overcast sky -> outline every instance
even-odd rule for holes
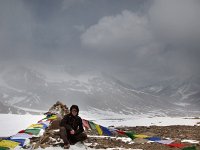
[[[26,63],[28,60],[37,61],[51,65],[55,64],[68,65],[72,66],[76,73],[81,73],[93,70],[108,73],[115,76],[123,81],[131,83],[133,85],[139,86],[166,79],[173,76],[180,77],[194,75],[198,76],[200,72],[199,66],[200,58],[200,0],[0,0],[0,62],[6,61],[15,64],[20,61]]]

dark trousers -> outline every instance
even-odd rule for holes
[[[67,131],[65,127],[60,127],[60,135],[64,142],[64,144],[74,144],[79,141],[85,141],[83,140],[87,139],[87,135],[84,133],[83,133],[72,135],[68,132],[70,131]]]

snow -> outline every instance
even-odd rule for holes
[[[94,150],[94,148],[90,148],[83,145],[79,143],[78,143],[75,145],[70,146],[70,150],[87,150],[85,149],[90,150]],[[143,150],[141,149],[132,149],[118,148],[107,148],[106,150]],[[63,150],[63,148],[59,147],[54,148],[56,147],[53,148],[51,147],[48,148],[44,149],[47,150]],[[37,150],[45,150],[41,148],[40,148]],[[100,150],[104,150],[106,149],[97,149]]]
[[[126,143],[126,142],[131,143],[133,142],[132,139],[131,139],[128,137],[117,137],[105,136],[101,136],[95,135],[97,136],[92,135],[88,135],[88,137],[99,138],[109,138],[113,139],[120,140]]]
[[[163,117],[156,117],[152,118],[131,118],[128,120],[123,120],[119,122],[118,120],[106,120],[107,121],[105,122],[105,121],[105,120],[99,120],[95,122],[99,123],[107,124],[107,126],[111,125],[115,125],[117,124],[119,126],[147,126],[156,125],[161,126],[178,125],[176,124],[181,125],[193,125],[197,123],[197,120],[195,119],[188,119],[190,120],[183,118],[179,118]]]
[[[183,142],[195,144],[198,144],[200,142],[196,140],[187,140],[185,139],[180,142]]]
[[[27,98],[24,96],[19,97],[21,96],[16,96],[18,97],[13,97],[13,98],[9,100],[9,104],[12,105],[13,105],[22,101]]]
[[[145,117],[139,116],[124,115],[120,114],[116,115],[115,113],[104,115],[107,113],[106,112],[98,114],[91,114],[89,111],[88,113],[84,112],[80,112],[80,116],[85,119],[94,120],[92,121],[105,127],[113,125],[116,127],[119,126],[144,126],[157,125],[161,126],[174,125],[197,125],[198,122],[200,122],[200,119],[196,118],[197,119],[191,118],[183,118],[161,117],[152,117],[152,118],[144,116]],[[45,117],[44,115],[28,115],[4,114],[0,114],[0,123],[1,121],[0,128],[0,137],[3,137],[10,136],[14,135],[21,130],[25,129],[32,124],[37,123],[37,122]],[[69,150],[83,150],[87,149],[89,150],[93,150],[93,148],[90,148],[80,143],[71,146]],[[60,150],[64,148],[59,147],[50,147],[45,149],[46,150]],[[190,139],[186,139],[181,142],[196,143],[200,141],[195,141]],[[127,142],[133,142],[128,138],[124,137],[120,137],[122,141]],[[103,136],[97,136],[97,138],[106,138]],[[124,150],[121,148],[115,148],[115,150]],[[107,150],[113,150],[112,148],[108,148]],[[141,150],[139,149],[132,149],[135,150]],[[115,138],[117,137],[113,137],[111,138]]]
[[[153,118],[149,117],[144,116],[144,117],[139,116],[135,116],[120,114],[116,115],[115,113],[106,115],[106,111],[105,114],[92,114],[88,112],[88,114],[85,112],[80,112],[80,116],[85,119],[87,120],[91,120],[96,123],[106,127],[111,126],[117,127],[120,126],[147,126],[156,125],[160,126],[179,125],[188,125],[192,126],[195,125],[199,125],[196,123],[200,122],[200,119],[179,117],[151,117]],[[31,124],[35,123],[46,116],[42,115],[32,115],[28,114],[24,115],[8,114],[0,114],[0,120],[1,124],[0,125],[0,129],[4,129],[5,130],[0,130],[0,136],[9,136],[15,134],[19,131],[23,129],[25,129]]]
[[[49,110],[41,110],[28,108],[16,106],[14,107],[21,109],[25,111],[33,112],[37,112],[42,114],[48,111]],[[28,113],[27,112],[27,114],[28,114]]]
[[[19,131],[25,129],[32,124],[35,123],[46,116],[42,115],[24,115],[8,114],[0,114],[0,130],[1,128],[0,133],[0,137],[9,136],[16,134]]]
[[[186,117],[188,118],[182,117],[154,117],[147,115],[133,115],[117,114],[113,112],[107,111],[93,110],[95,111],[87,112],[83,112],[85,111],[80,112],[80,116],[85,119],[90,120],[91,120],[96,123],[106,127],[111,126],[116,126],[114,127],[121,126],[149,126],[154,125],[161,126],[180,125],[188,125],[190,126],[197,125],[198,122],[200,122],[200,118],[198,119],[197,119],[193,117]]]

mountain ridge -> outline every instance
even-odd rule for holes
[[[62,72],[61,76],[62,79],[54,79],[50,80],[47,75],[52,73],[50,72],[46,74],[39,70],[23,66],[19,66],[15,67],[9,68],[0,71],[0,80],[2,83],[0,87],[0,99],[2,103],[13,106],[30,108],[37,109],[46,109],[50,107],[56,101],[61,101],[69,105],[76,103],[80,105],[81,109],[86,110],[93,108],[104,110],[110,110],[116,112],[139,114],[142,113],[156,112],[157,114],[162,113],[160,114],[166,113],[167,115],[180,112],[183,114],[185,107],[179,105],[173,105],[176,104],[169,100],[169,97],[154,91],[150,91],[151,87],[140,89],[134,89],[131,85],[127,84],[112,76],[105,73],[95,73],[85,74],[77,76],[71,76],[66,72]],[[59,71],[55,73],[59,75]],[[175,97],[171,97],[172,100]],[[63,78],[66,80],[62,80]]]

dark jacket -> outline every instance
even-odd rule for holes
[[[75,135],[78,134],[82,133],[84,131],[83,127],[82,120],[77,114],[77,116],[73,116],[70,112],[70,114],[65,115],[63,119],[61,121],[60,126],[62,126],[66,128],[67,132],[73,130],[75,131]]]

